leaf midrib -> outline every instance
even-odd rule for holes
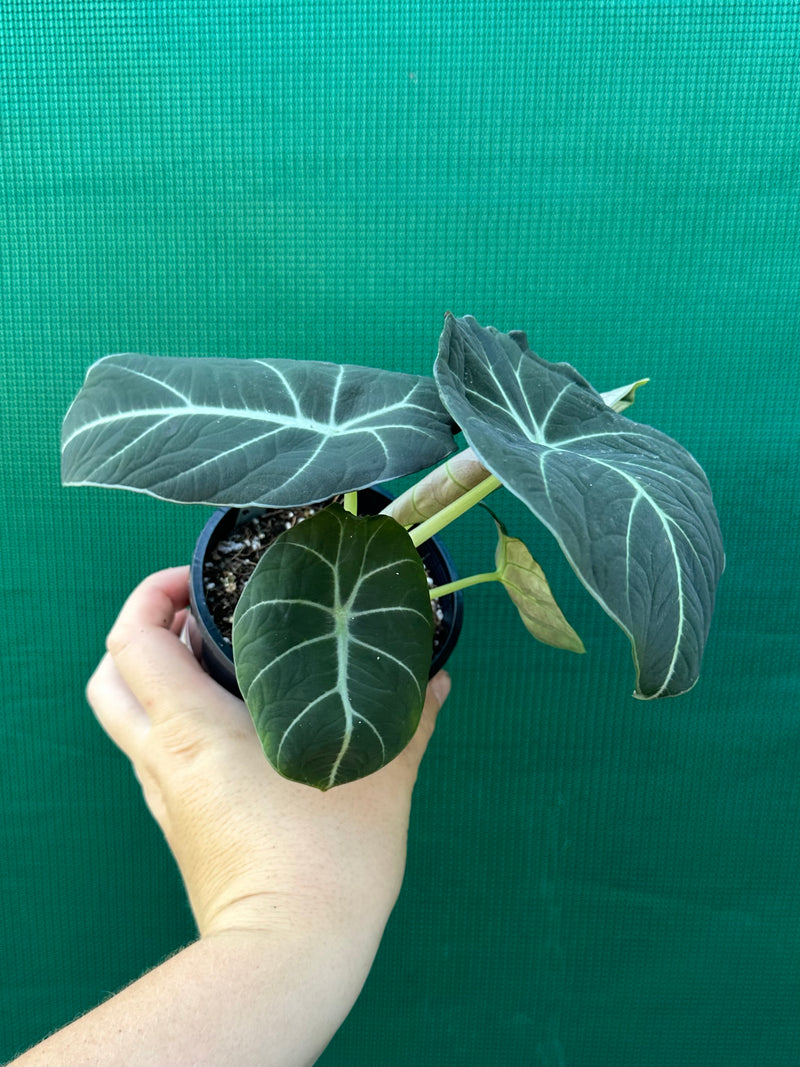
[[[122,411],[81,423],[80,427],[62,443],[65,448],[77,437],[93,429],[138,418],[156,418],[159,425],[173,417],[185,418],[199,415],[220,418],[232,418],[278,425],[271,433],[276,433],[283,429],[303,429],[328,437],[345,435],[354,431],[363,423],[365,432],[376,432],[375,421],[381,419],[391,412],[408,410],[429,411],[424,405],[410,400],[419,383],[412,384],[403,398],[385,406],[336,422],[334,416],[345,368],[340,368],[333,392],[329,421],[323,421],[304,416],[297,396],[283,375],[262,361],[254,361],[274,372],[282,382],[288,398],[294,406],[295,414],[278,414],[266,410],[218,405],[198,404],[183,392],[170,384],[134,368],[117,365],[119,369],[167,391],[182,400],[183,404],[172,406],[160,406]],[[409,429],[405,423],[390,424],[379,422],[379,429]]]

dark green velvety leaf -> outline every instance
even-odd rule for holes
[[[370,774],[394,758],[409,742],[419,722],[432,655],[433,623],[426,574],[418,554],[406,532],[391,517],[355,517],[337,506],[330,506],[278,538],[265,553],[242,594],[234,616],[233,644],[237,678],[269,761],[284,776],[324,790]]]
[[[676,695],[692,688],[697,678],[713,611],[716,587],[724,566],[722,540],[710,488],[701,467],[683,447],[663,433],[615,413],[581,375],[567,364],[550,364],[529,351],[522,334],[511,335],[480,326],[474,319],[447,316],[434,372],[443,399],[482,464],[515,493],[552,532],[582,582],[632,641],[637,678],[636,696],[647,698]]]
[[[452,426],[432,379],[371,368],[314,361],[159,357],[133,354],[106,357],[92,366],[65,419],[62,434],[62,478],[65,484],[122,487],[170,500],[233,506],[252,504],[278,507],[309,503],[414,472],[441,460],[453,450]]]

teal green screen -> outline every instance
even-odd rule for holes
[[[682,1067],[800,1065],[800,637],[798,531],[800,436],[800,4],[784,2],[568,2],[411,0],[5,0],[0,9],[0,322],[2,473],[2,743],[0,747],[0,1057],[9,1058],[136,977],[195,936],[179,877],[127,763],[96,725],[83,691],[123,597],[149,571],[187,561],[208,509],[59,483],[59,424],[90,363],[108,353],[319,358],[429,373],[445,311],[526,333],[541,357],[574,364],[600,390],[648,376],[632,414],[681,440],[709,473],[728,553],[702,676],[691,694],[656,704],[636,701],[629,643],[576,580],[549,534],[511,497],[492,504],[511,533],[526,539],[588,651],[582,658],[534,643],[497,586],[469,589],[462,638],[449,664],[454,686],[421,772],[413,811],[406,883],[361,999],[319,1062],[324,1067]],[[445,534],[462,575],[492,568],[494,523],[478,508]]]

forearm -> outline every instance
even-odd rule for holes
[[[302,1067],[313,1064],[343,1021],[359,993],[372,961],[342,939],[338,945],[334,936],[326,933],[327,944],[305,934],[296,936],[292,945],[286,933],[231,931],[194,942],[106,1002],[16,1059],[12,1066],[93,1065],[100,1067],[176,1067],[183,1064],[245,1067],[248,1063],[262,1067]]]

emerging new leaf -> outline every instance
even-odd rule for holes
[[[368,775],[393,759],[407,745],[419,723],[432,655],[433,621],[425,569],[405,530],[387,516],[355,517],[334,504],[278,537],[262,556],[239,601],[233,619],[233,647],[237,679],[269,760],[281,775],[323,790]]]
[[[392,501],[383,511],[404,526],[410,526],[430,518],[489,476],[489,472],[479,462],[471,449],[466,448],[429,473],[413,486]]]
[[[280,507],[311,503],[419,470],[441,460],[453,450],[452,426],[432,379],[373,368],[316,361],[158,357],[132,354],[106,357],[93,365],[65,418],[62,433],[62,479],[65,484],[123,487],[174,501],[234,506],[257,505]]]
[[[612,390],[599,393],[604,402],[615,411],[620,413],[630,407],[634,402],[636,393],[638,389],[649,381],[649,379],[641,379],[633,383]]]
[[[447,314],[434,372],[443,400],[481,462],[550,529],[582,582],[631,640],[637,676],[636,696],[652,698],[685,693],[696,681],[713,611],[716,587],[725,563],[720,531],[708,481],[699,465],[684,448],[665,434],[615,413],[581,375],[566,363],[550,364],[538,357],[517,338],[479,325],[473,317],[457,319]]]

